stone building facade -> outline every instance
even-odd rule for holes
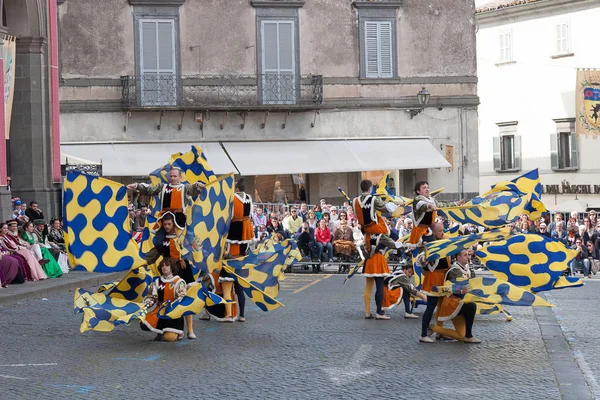
[[[60,125],[62,158],[101,165],[103,175],[125,182],[142,178],[175,152],[188,151],[190,144],[200,144],[217,173],[235,172],[246,177],[250,192],[265,185],[265,175],[279,181],[290,197],[297,197],[290,187],[302,177],[311,204],[323,198],[339,201],[338,185],[354,196],[363,171],[392,170],[399,193],[409,195],[415,180],[427,178],[434,187],[444,187],[447,198],[468,197],[478,190],[478,135],[475,27],[473,1],[436,0],[432,1],[262,0],[65,0],[58,8],[60,44]],[[430,94],[428,104],[420,104],[418,94],[424,88]],[[263,201],[271,200],[267,188]]]

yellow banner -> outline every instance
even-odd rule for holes
[[[577,70],[576,111],[576,134],[589,136],[596,138],[600,133],[600,70]]]

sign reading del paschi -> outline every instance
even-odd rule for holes
[[[546,194],[600,194],[600,185],[571,185],[567,182],[560,185],[543,185],[543,193]]]

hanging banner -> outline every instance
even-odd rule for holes
[[[579,135],[584,135],[596,138],[600,133],[600,70],[577,70],[577,77],[576,106],[576,133]]]
[[[2,57],[4,61],[4,95],[5,117],[5,138],[8,140],[10,136],[10,131],[13,101],[14,95],[15,71],[16,55],[16,46],[15,37],[6,36],[2,48]]]

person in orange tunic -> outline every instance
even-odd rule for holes
[[[379,197],[371,194],[371,189],[373,185],[370,180],[364,180],[360,182],[361,195],[353,200],[353,205],[354,213],[365,234],[365,244],[371,243],[371,235],[378,235],[378,240],[376,248],[373,253],[373,255],[378,251],[385,248],[396,249],[401,248],[402,244],[391,239],[389,235],[390,231],[381,213],[392,213],[398,206],[403,204],[386,203]],[[372,252],[362,251],[359,253],[364,253],[364,258],[368,259]]]
[[[254,239],[254,234],[250,220],[250,216],[253,208],[251,196],[245,193],[245,184],[242,178],[236,182],[234,200],[234,211],[227,240],[228,248],[228,253],[231,258],[244,257],[246,254],[248,246]],[[239,314],[237,320],[240,322],[245,322],[245,296],[242,287],[235,280],[225,269],[221,269],[219,278],[219,282],[222,286],[224,300],[232,300],[231,289],[233,284],[239,308]],[[221,322],[234,322],[231,305],[227,303],[226,308],[226,315]]]
[[[169,183],[165,184],[161,182],[155,185],[149,185],[145,183],[133,183],[128,185],[127,188],[148,196],[159,195],[160,201],[161,212],[170,211],[176,216],[175,223],[180,230],[185,230],[186,226],[186,218],[185,211],[187,204],[188,197],[197,196],[205,186],[200,182],[193,184],[181,184],[182,172],[179,168],[174,167],[169,173]]]
[[[441,258],[433,262],[429,262],[424,259],[424,256],[420,256],[418,261],[422,268],[424,275],[422,287],[422,292],[427,295],[427,305],[426,310],[423,315],[420,342],[425,343],[432,343],[436,341],[428,336],[429,325],[438,302],[439,295],[433,292],[433,286],[443,286],[446,274],[450,267],[451,263],[450,257]],[[442,223],[435,222],[431,227],[432,233],[432,240],[440,240],[444,238],[444,232]]]
[[[462,299],[463,295],[454,294],[447,297],[443,297],[441,303],[438,308],[437,323],[433,328],[434,332],[446,336],[468,343],[479,344],[480,340],[472,335],[472,329],[477,309],[476,303],[463,303]],[[475,277],[473,272],[471,272],[468,266],[469,255],[467,250],[463,250],[456,255],[456,261],[448,271],[445,276],[445,281],[452,281],[458,278],[470,278]],[[451,320],[456,330],[447,329],[443,327],[444,321]]]
[[[176,263],[178,268],[175,274],[182,278],[186,284],[194,283],[196,280],[194,276],[190,262],[182,258],[177,241],[181,239],[182,231],[177,229],[176,218],[174,214],[170,211],[165,211],[159,219],[154,227],[156,234],[153,241],[154,247],[145,256],[145,261],[149,264],[154,264],[161,256],[164,259],[171,259],[172,263]],[[185,319],[187,326],[187,334],[189,339],[197,339],[193,329],[193,322],[192,315],[186,315]],[[178,339],[183,339],[183,330],[179,335]]]
[[[177,340],[178,336],[183,334],[184,322],[184,318],[170,319],[164,319],[158,318],[158,312],[162,304],[167,301],[173,301],[183,297],[186,293],[186,285],[184,280],[180,277],[176,275],[179,269],[178,263],[165,257],[159,264],[160,277],[155,278],[148,291],[148,295],[144,300],[144,304],[148,307],[154,307],[147,315],[144,322],[140,323],[142,330],[158,333],[154,340],[158,341],[162,340],[170,342]]]

